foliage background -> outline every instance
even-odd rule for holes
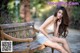
[[[70,23],[70,27],[73,28],[80,29],[79,25],[80,27],[80,20],[79,22],[80,18],[80,15],[79,17],[80,13],[79,10],[80,12],[80,1],[78,0],[30,0],[30,11],[32,20],[36,19],[40,19],[38,20],[43,21],[51,15],[54,14],[56,6],[52,5],[48,5],[47,1],[48,2],[61,2],[59,1],[67,2],[71,1],[72,2],[76,2],[74,1],[79,2],[79,5],[71,6],[70,7],[70,12],[71,10],[70,16],[71,22]],[[0,24],[7,23],[21,22],[22,22],[22,20],[20,16],[20,6],[21,0],[9,0],[5,1],[5,0],[2,1],[0,0],[1,4],[0,2]],[[17,5],[16,3],[17,1]],[[68,10],[68,12],[69,12],[69,11]],[[4,15],[5,15],[5,16],[4,17]]]

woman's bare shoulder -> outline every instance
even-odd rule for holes
[[[52,19],[54,18],[54,15],[52,15],[50,16],[48,17]]]
[[[53,16],[52,14],[51,17],[50,15],[48,19],[50,20],[54,20],[55,18],[54,14]]]
[[[48,17],[41,26],[41,27],[46,28],[53,20],[53,15],[52,15]]]

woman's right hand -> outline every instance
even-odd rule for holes
[[[48,39],[52,41],[52,38],[49,36],[47,36]]]
[[[61,24],[62,20],[61,19],[57,21],[57,26],[59,26]]]

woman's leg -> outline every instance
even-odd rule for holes
[[[71,53],[71,51],[69,47],[68,42],[67,43],[66,39],[63,38],[53,37],[52,41],[55,42],[62,43],[63,46],[65,50],[69,52],[70,53]]]
[[[43,44],[50,47],[56,49],[62,53],[68,53],[62,46],[55,42],[49,41],[47,41]]]

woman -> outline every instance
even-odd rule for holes
[[[58,38],[61,37],[59,36],[66,37],[67,28],[69,24],[69,20],[68,15],[65,8],[61,6],[59,6],[56,11],[55,14],[46,19],[46,21],[40,26],[39,31],[40,31],[37,35],[37,41],[41,44],[45,46],[50,46],[48,47],[54,48],[61,52],[62,53],[71,53],[71,51],[66,40],[67,39],[62,38]],[[48,33],[46,29],[50,24],[53,24],[54,26],[54,36],[52,36],[52,37],[48,35]],[[63,44],[62,45],[62,46],[58,44],[59,43]]]

